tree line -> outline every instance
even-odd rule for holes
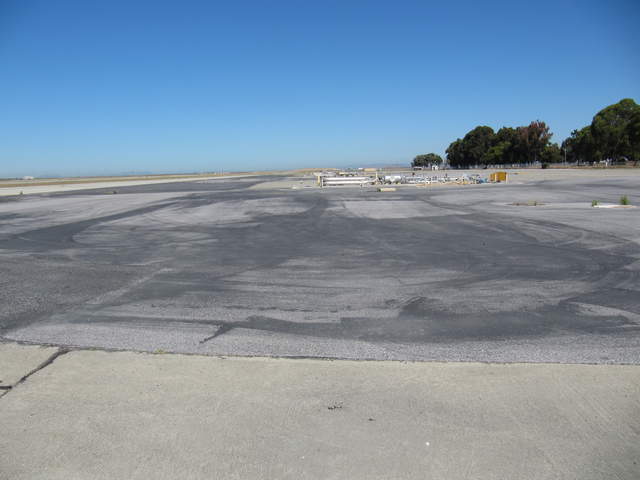
[[[631,99],[624,99],[603,109],[594,116],[591,124],[572,132],[570,137],[565,140],[562,144],[563,149],[567,152],[567,156],[570,161],[585,162],[591,162],[603,160],[624,161],[632,160],[636,162],[640,161],[640,106]]]
[[[552,132],[545,122],[538,120],[533,121],[528,125],[516,127],[503,127],[496,132],[490,126],[477,126],[464,136],[453,141],[446,150],[447,163],[453,168],[498,165],[534,163],[587,162],[606,160],[615,161],[640,160],[640,106],[631,99],[624,99],[603,109],[594,116],[591,124],[572,132],[570,137],[564,140],[561,145],[551,142]],[[443,163],[442,158],[434,153],[415,156],[412,166],[426,166]]]

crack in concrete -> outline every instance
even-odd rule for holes
[[[42,370],[53,363],[57,358],[69,352],[71,350],[67,348],[60,348],[51,355],[44,361],[35,368],[26,374],[21,378],[15,384],[11,385],[7,385],[0,387],[0,397],[4,396],[15,388],[19,385],[23,383],[30,377],[34,374]]]

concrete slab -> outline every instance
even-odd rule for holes
[[[460,479],[464,478],[575,479],[638,479],[640,470],[640,366],[456,364],[219,358],[193,356],[75,351],[62,356],[0,399],[0,477],[15,479],[207,478],[352,479]]]
[[[13,343],[0,343],[0,388],[13,386],[25,376],[31,372],[43,363],[59,350],[54,347],[49,347],[25,345],[20,345]]]

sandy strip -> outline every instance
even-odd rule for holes
[[[172,178],[165,179],[129,180],[106,182],[94,182],[70,184],[61,183],[56,185],[35,185],[31,186],[27,185],[18,187],[8,187],[0,188],[0,196],[6,196],[48,193],[95,189],[102,188],[108,188],[168,183],[202,181],[250,177],[251,175],[226,175],[224,176]]]

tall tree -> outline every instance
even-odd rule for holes
[[[493,143],[495,134],[492,128],[488,126],[478,126],[466,134],[462,141],[464,155],[466,165],[477,165],[484,164],[484,157],[491,147]]]
[[[540,155],[548,144],[552,134],[545,122],[537,120],[531,122],[528,126],[518,127],[519,139],[524,149],[524,153],[529,161],[537,161]]]
[[[631,156],[634,161],[635,159],[636,165],[640,160],[640,108],[632,116],[629,122],[627,130],[631,148]]]
[[[458,167],[465,166],[464,154],[462,140],[459,138],[452,142],[446,150],[446,154],[447,160],[450,166],[454,167]]]
[[[562,152],[560,148],[557,143],[550,143],[545,147],[540,156],[540,160],[544,163],[559,163],[563,161],[563,157]]]
[[[489,150],[483,155],[482,159],[482,163],[486,165],[504,164],[509,163],[507,160],[510,147],[510,142],[498,142],[498,143],[489,148]]]
[[[621,159],[629,159],[635,156],[633,139],[635,119],[638,114],[640,107],[634,100],[627,98],[605,108],[598,112],[594,117],[591,126],[591,133],[601,155],[606,159],[618,160]]]
[[[485,163],[490,164],[511,164],[520,162],[518,149],[520,144],[518,130],[510,127],[503,127],[495,134],[493,147],[487,152],[485,159]]]
[[[591,133],[591,126],[586,126],[579,130],[572,131],[571,136],[564,141],[561,148],[566,152],[567,160],[574,162],[590,162],[594,161],[600,156],[595,142]]]

